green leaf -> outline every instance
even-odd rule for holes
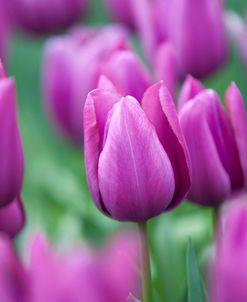
[[[205,302],[206,300],[201,278],[199,269],[194,249],[191,239],[190,238],[187,247],[187,273],[188,293],[188,302]]]

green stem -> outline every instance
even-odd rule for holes
[[[213,218],[213,227],[214,235],[216,235],[219,221],[218,222],[219,218],[218,220],[219,216],[219,212],[220,208],[219,206],[214,206],[212,210],[214,211],[212,212]]]
[[[147,227],[147,223],[145,222],[140,222],[138,224],[140,240],[141,263],[142,275],[142,280],[143,298],[143,302],[152,302],[152,292],[151,271],[150,264],[149,247],[148,240]]]

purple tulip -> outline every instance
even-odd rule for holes
[[[115,21],[118,21],[123,23],[133,28],[135,25],[133,17],[132,9],[131,4],[129,0],[121,1],[123,0],[104,0],[105,2],[108,13]]]
[[[0,59],[2,60],[6,60],[7,57],[8,43],[10,32],[10,27],[4,0],[0,0]]]
[[[137,254],[137,240],[134,234],[120,233],[102,250],[98,251],[88,247],[80,248],[79,247],[66,253],[56,252],[42,235],[37,235],[31,243],[25,262],[21,260],[15,252],[9,240],[1,235],[0,238],[0,296],[3,301],[10,302],[41,302],[68,301],[79,302],[83,301],[98,302],[122,302],[126,300],[130,292],[134,294],[138,294],[139,276],[138,277],[139,266],[139,262]]]
[[[157,81],[159,80],[163,80],[165,85],[169,90],[173,97],[176,93],[176,88],[179,78],[179,73],[176,55],[176,52],[172,44],[168,43],[163,43],[158,47],[156,55],[154,64],[155,66],[155,76]]]
[[[103,213],[117,220],[130,221],[144,221],[163,212],[167,209],[172,208],[179,204],[187,192],[190,186],[190,168],[187,151],[184,140],[178,121],[175,107],[172,99],[168,91],[161,82],[147,89],[142,100],[141,105],[133,96],[121,97],[108,90],[98,89],[91,91],[87,98],[84,110],[84,135],[86,171],[89,187],[96,205]]]
[[[205,89],[205,88],[201,82],[189,75],[188,75],[185,80],[181,88],[177,103],[178,111],[180,111],[183,106],[190,100],[194,98],[197,94]]]
[[[190,155],[192,164],[192,184],[188,196],[191,201],[207,206],[215,206],[220,204],[234,192],[246,188],[247,170],[247,115],[242,97],[235,83],[231,84],[226,93],[226,111],[224,110],[216,93],[211,90],[205,90],[198,94],[184,105],[180,111],[180,123],[186,140]]]
[[[20,231],[23,227],[25,222],[25,215],[22,203],[21,198],[17,198],[8,205],[0,208],[0,232],[7,234],[8,234],[9,237],[14,238]]]
[[[88,92],[97,87],[101,75],[104,75],[112,81],[121,94],[126,95],[130,94],[140,98],[146,88],[151,84],[151,80],[147,70],[143,64],[139,59],[130,49],[128,45],[128,36],[125,28],[117,25],[111,25],[100,29],[78,28],[65,37],[56,38],[52,38],[47,44],[44,57],[43,78],[43,88],[47,106],[52,118],[60,129],[77,144],[81,145],[83,138],[83,126],[81,120],[84,105]]]
[[[9,302],[24,302],[28,301],[32,302],[28,299],[27,292],[27,274],[24,269],[24,268],[9,239],[1,234],[0,237],[0,296],[2,301]]]
[[[167,42],[171,43],[176,51],[177,62],[180,74],[183,77],[190,74],[196,77],[204,77],[213,72],[225,62],[228,51],[227,39],[225,31],[223,13],[223,7],[221,1],[202,0],[198,1],[194,0],[167,0],[163,1],[135,0],[131,0],[134,17],[142,42],[144,50],[152,64],[155,57],[155,53],[158,46],[163,42]]]
[[[41,1],[37,0],[8,0],[8,6],[9,14],[16,26],[21,28],[21,29],[34,34],[44,34],[53,32],[64,29],[75,23],[85,11],[87,6],[87,0],[52,0],[54,1],[45,0]]]
[[[247,301],[247,290],[246,286],[247,274],[247,256],[246,258],[247,250],[247,207],[246,205],[247,199],[246,195],[233,200],[231,206],[230,204],[225,214],[225,224],[223,230],[220,230],[217,243],[216,252],[216,256],[213,265],[211,285],[212,298],[211,301],[216,302],[230,302],[234,301],[243,302]]]
[[[0,118],[1,122],[0,141],[0,207],[5,206],[17,198],[20,194],[22,185],[24,168],[24,162],[22,146],[17,119],[16,105],[15,84],[13,78],[7,78],[2,65],[0,67]]]
[[[247,69],[247,24],[237,13],[232,11],[227,11],[225,19],[226,23],[229,34],[235,44],[245,66]]]

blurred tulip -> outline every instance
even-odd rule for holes
[[[30,247],[30,251],[28,255],[27,264],[22,263],[21,259],[16,255],[13,248],[8,240],[4,237],[0,236],[0,296],[5,302],[41,302],[68,301],[79,302],[83,301],[98,302],[122,302],[126,300],[130,292],[138,290],[138,283],[139,278],[138,273],[139,267],[137,255],[137,247],[135,235],[131,233],[119,233],[102,251],[96,251],[91,248],[78,248],[65,254],[56,252],[42,235],[36,236],[32,242]]]
[[[81,119],[83,112],[84,102],[89,91],[97,87],[101,75],[104,75],[112,81],[122,95],[132,94],[137,97],[140,97],[151,82],[149,74],[145,67],[136,55],[129,49],[128,42],[128,36],[125,28],[115,25],[111,25],[100,29],[78,28],[65,37],[55,38],[50,39],[46,46],[44,58],[43,77],[43,88],[47,106],[52,118],[59,127],[74,142],[81,145],[83,140],[83,127]]]
[[[212,297],[211,301],[216,302],[230,302],[234,301],[243,302],[247,301],[247,290],[246,286],[247,276],[247,206],[247,195],[238,198],[238,200],[234,200],[225,213],[225,224],[223,230],[220,230],[216,248],[216,256],[213,265],[211,284]]]
[[[142,100],[142,105],[133,97],[129,96],[121,98],[109,90],[97,89],[90,92],[87,98],[84,110],[84,136],[86,172],[90,190],[97,206],[103,213],[117,220],[130,221],[144,221],[163,212],[167,209],[175,207],[184,197],[190,186],[190,168],[187,151],[184,140],[178,121],[173,101],[168,91],[161,82],[147,89]]]
[[[130,1],[128,0],[123,1],[121,0],[104,0],[106,5],[107,11],[108,9],[108,14],[116,21],[117,21],[121,22],[131,27],[132,29],[134,26],[134,22],[132,10]]]
[[[0,208],[0,232],[8,234],[11,238],[15,237],[23,227],[25,222],[25,216],[21,198],[18,197],[8,205]]]
[[[0,141],[0,207],[7,205],[20,195],[22,185],[24,169],[24,162],[22,146],[17,119],[16,105],[15,84],[13,79],[6,76],[2,64],[0,67],[0,118],[1,122]]]
[[[226,93],[226,110],[225,112],[215,91],[209,90],[204,90],[184,105],[180,111],[180,121],[190,154],[192,165],[192,184],[188,196],[191,201],[207,206],[217,206],[233,193],[246,187],[247,171],[247,115],[242,97],[236,85],[232,82]]]
[[[8,0],[8,7],[10,18],[12,18],[15,25],[28,32],[35,34],[45,34],[54,32],[65,29],[76,22],[85,12],[87,5],[87,0],[55,0],[51,1],[45,0],[41,1],[37,0]]]
[[[200,92],[204,90],[205,88],[201,82],[189,75],[188,75],[185,80],[181,88],[177,103],[178,111],[180,111],[183,106],[190,100],[196,96]]]
[[[177,62],[180,74],[183,78],[187,74],[197,77],[204,77],[210,74],[216,70],[225,62],[228,51],[227,39],[224,26],[223,9],[221,1],[202,0],[198,1],[192,0],[175,0],[171,1],[167,0],[163,1],[157,0],[153,1],[145,0],[131,0],[134,15],[145,52],[150,60],[152,64],[155,57],[155,51],[162,41],[171,43],[176,51]]]
[[[0,0],[0,60],[4,60],[4,62],[7,56],[8,44],[8,43],[10,31],[10,26],[8,21],[6,9],[4,0]]]
[[[228,11],[225,15],[225,20],[226,24],[229,34],[233,41],[235,43],[241,57],[246,68],[247,68],[247,24],[237,13],[232,11]]]
[[[172,44],[168,43],[163,43],[158,47],[156,55],[154,64],[155,66],[155,72],[156,80],[163,80],[166,86],[169,90],[173,97],[176,93],[176,88],[179,78],[179,73],[176,55],[176,52]]]

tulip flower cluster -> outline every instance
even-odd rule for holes
[[[151,83],[150,75],[138,57],[129,49],[127,31],[122,27],[118,25],[110,25],[101,29],[83,28],[76,28],[67,35],[63,37],[51,38],[47,43],[45,50],[43,71],[44,93],[48,110],[54,118],[55,122],[62,131],[76,143],[80,145],[82,144],[83,131],[81,118],[83,114],[83,109],[87,94],[93,89],[97,87],[101,75],[105,76],[112,81],[122,95],[130,94],[140,99],[145,90]]]
[[[68,301],[79,302],[83,301],[98,302],[125,302],[130,294],[138,294],[138,264],[136,240],[134,234],[122,233],[117,235],[102,251],[96,251],[88,247],[78,248],[65,254],[55,252],[44,237],[40,235],[36,235],[31,244],[28,255],[28,264],[24,264],[15,251],[10,241],[4,236],[0,235],[0,281],[1,279],[0,294],[1,300],[7,302],[41,302]]]
[[[2,65],[0,65],[0,118],[1,122],[0,143],[0,231],[5,232],[12,237],[16,235],[22,227],[24,223],[24,214],[22,206],[21,197],[20,198],[24,169],[24,162],[22,146],[19,130],[17,119],[16,107],[15,84],[13,78],[8,78]]]
[[[180,101],[183,105],[180,111],[179,116],[181,126],[189,151],[192,164],[192,184],[188,196],[189,199],[203,205],[219,205],[232,194],[238,190],[246,189],[247,181],[247,114],[242,96],[236,85],[232,83],[226,92],[226,112],[221,104],[218,96],[215,91],[204,89],[186,102],[186,87],[184,87],[184,91]],[[204,88],[197,82],[195,82],[190,85],[190,93],[188,89],[188,94],[195,93]],[[188,81],[184,86],[188,86]]]
[[[246,205],[247,197],[243,195],[234,198],[228,206],[227,209],[222,218],[224,223],[219,229],[218,239],[216,247],[216,254],[211,273],[212,277],[211,282],[211,301],[216,302],[230,302],[234,301],[243,302],[247,301],[247,290],[246,286],[247,274],[246,270],[247,266],[247,204]]]
[[[164,1],[156,0],[152,1],[146,0],[130,0],[132,13],[142,41],[144,49],[151,62],[152,62],[157,55],[167,43],[172,45],[180,76],[184,77],[185,75],[190,74],[196,77],[204,77],[213,72],[225,62],[228,51],[227,39],[223,15],[223,3],[219,0],[214,1],[202,0],[198,1],[192,0],[182,0]],[[167,52],[163,51],[163,58],[167,61]]]

